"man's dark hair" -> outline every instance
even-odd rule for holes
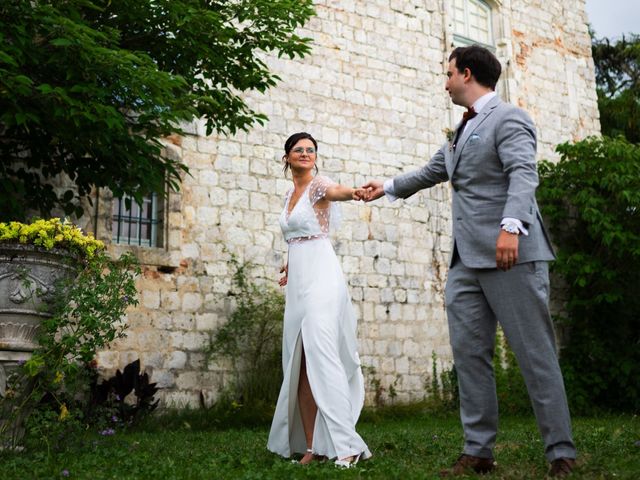
[[[501,67],[500,63],[493,53],[487,49],[478,45],[463,47],[456,47],[449,57],[449,61],[456,59],[456,68],[461,74],[467,67],[478,83],[493,90],[494,90],[501,73]]]

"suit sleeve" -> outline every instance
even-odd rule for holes
[[[496,143],[499,158],[508,181],[507,197],[502,216],[516,218],[528,225],[534,223],[536,212],[535,191],[538,184],[538,176],[535,157],[536,151],[536,138],[535,127],[531,119],[526,112],[520,109],[514,108],[506,114],[496,133]]]
[[[408,198],[420,190],[431,187],[437,184],[448,180],[448,175],[446,171],[444,149],[444,144],[425,166],[418,170],[410,172],[394,177],[393,181],[394,193],[401,198]]]

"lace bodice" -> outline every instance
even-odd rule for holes
[[[295,205],[290,209],[290,202],[294,189],[289,190],[286,195],[283,212],[280,216],[280,224],[285,240],[290,243],[312,239],[327,237],[331,228],[336,228],[340,213],[336,202],[331,202],[329,208],[321,208],[317,206],[318,201],[325,197],[327,189],[336,183],[326,177],[316,176],[309,184]]]

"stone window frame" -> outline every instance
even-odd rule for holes
[[[445,31],[445,43],[447,47],[444,53],[444,67],[446,72],[448,64],[448,57],[454,47],[471,45],[475,43],[486,47],[496,55],[503,67],[503,71],[496,89],[503,101],[510,102],[513,95],[514,83],[512,79],[510,39],[508,33],[511,29],[508,15],[502,15],[503,0],[462,0],[466,2],[473,1],[483,4],[490,9],[491,15],[490,23],[492,34],[492,44],[487,44],[463,37],[454,31],[453,9],[451,2],[445,2],[444,16],[447,27]],[[449,118],[450,128],[454,128],[465,110],[461,107],[454,105],[449,102]]]
[[[112,242],[121,245],[133,245],[142,247],[163,248],[166,240],[165,228],[166,220],[166,192],[161,195],[153,193],[144,197],[140,206],[131,196],[115,197],[111,200],[112,212]],[[127,202],[131,203],[127,209]]]
[[[121,244],[113,241],[113,227],[112,207],[114,199],[113,193],[108,189],[95,189],[90,209],[92,213],[87,226],[88,230],[93,230],[94,236],[105,243],[110,254],[116,258],[127,252],[133,253],[138,259],[142,265],[151,266],[164,273],[171,273],[181,267],[181,251],[182,227],[181,220],[183,216],[182,207],[182,191],[170,191],[167,186],[164,196],[164,204],[162,234],[163,242],[162,246],[150,246],[130,244]],[[181,161],[182,149],[170,139],[164,142],[165,153],[177,161]]]
[[[451,27],[453,34],[453,44],[456,46],[465,46],[475,44],[481,45],[495,52],[495,41],[494,8],[492,4],[483,0],[455,0],[455,2],[461,2],[464,7],[464,17],[463,22],[465,29],[464,34],[456,30],[455,5],[451,4]],[[488,13],[488,37],[485,42],[484,39],[475,38],[468,33],[471,28],[471,22],[469,18],[469,5],[474,4]]]

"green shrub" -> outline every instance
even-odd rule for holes
[[[0,399],[0,418],[17,418],[20,422],[3,422],[0,426],[0,439],[9,446],[16,446],[26,428],[27,442],[58,443],[62,440],[59,436],[85,427],[88,419],[90,378],[89,371],[97,351],[106,348],[114,340],[125,335],[126,324],[122,321],[126,308],[137,303],[137,291],[135,285],[135,276],[140,273],[137,261],[131,254],[125,254],[118,260],[112,260],[103,250],[99,250],[90,257],[83,260],[77,278],[63,280],[57,287],[52,317],[43,320],[39,329],[39,346],[28,361],[8,379],[6,395]]]
[[[620,138],[591,138],[579,142],[561,144],[556,149],[562,156],[558,163],[542,162],[539,167],[541,182],[538,191],[538,198],[557,248],[557,259],[552,268],[565,279],[567,285],[566,314],[556,319],[566,332],[561,358],[568,394],[574,410],[585,413],[594,407],[636,411],[640,410],[640,383],[637,378],[640,366],[640,146]]]
[[[252,266],[249,262],[240,262],[235,255],[231,255],[230,263],[234,271],[232,285],[228,295],[235,303],[227,321],[215,334],[208,351],[209,358],[223,358],[231,362],[234,381],[230,388],[222,397],[221,403],[234,403],[255,408],[260,405],[267,406],[271,409],[275,406],[282,380],[282,330],[284,311],[284,296],[272,287],[259,284],[249,277]]]

